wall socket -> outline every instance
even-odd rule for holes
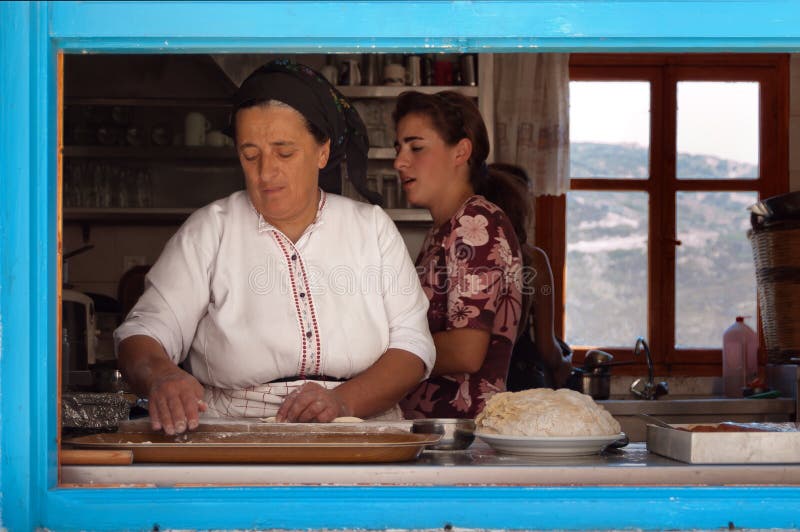
[[[126,272],[135,266],[147,264],[147,256],[123,256],[123,273]]]

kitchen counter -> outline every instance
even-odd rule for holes
[[[136,464],[124,466],[62,466],[61,471],[61,485],[203,486],[208,485],[411,485],[434,486],[459,485],[521,485],[525,486],[604,485],[693,485],[697,486],[744,485],[800,485],[800,464],[697,465],[684,463],[649,453],[643,443],[633,443],[623,449],[609,451],[597,456],[564,458],[535,458],[497,454],[482,442],[476,441],[467,451],[425,451],[416,462],[380,464],[261,465],[149,464]]]
[[[614,416],[631,415],[638,413],[647,413],[653,415],[745,415],[754,416],[769,415],[790,416],[795,413],[795,398],[754,399],[699,396],[666,396],[656,400],[618,399],[596,400]]]

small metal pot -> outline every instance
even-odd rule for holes
[[[590,372],[584,372],[582,376],[582,381],[583,393],[588,395],[595,399],[603,400],[609,398],[610,394],[610,385],[611,377],[610,372],[601,368],[598,368]]]

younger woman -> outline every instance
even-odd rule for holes
[[[523,307],[522,290],[523,259],[519,242],[525,240],[525,220],[528,212],[526,191],[513,176],[489,168],[486,163],[490,148],[486,126],[473,101],[455,92],[444,91],[434,95],[407,92],[400,95],[393,116],[396,127],[396,158],[394,164],[407,197],[412,204],[429,209],[434,224],[415,263],[424,291],[430,301],[428,321],[436,349],[436,361],[430,378],[424,381],[400,403],[406,417],[473,417],[482,410],[487,399],[495,393],[504,391],[512,348],[517,337]]]

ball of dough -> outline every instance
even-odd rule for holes
[[[341,417],[333,418],[332,423],[360,423],[365,421],[361,418],[349,416],[345,416]],[[260,418],[260,421],[267,423],[273,423],[277,422],[276,416],[271,416],[266,418]]]
[[[491,397],[483,410],[476,418],[476,430],[492,434],[527,436],[558,436],[562,437],[614,435],[622,431],[619,423],[601,406],[596,403],[590,396],[567,389],[531,389],[523,391],[498,393]]]
[[[345,416],[341,417],[333,418],[332,423],[359,423],[364,422],[364,420],[360,418],[351,416]]]

